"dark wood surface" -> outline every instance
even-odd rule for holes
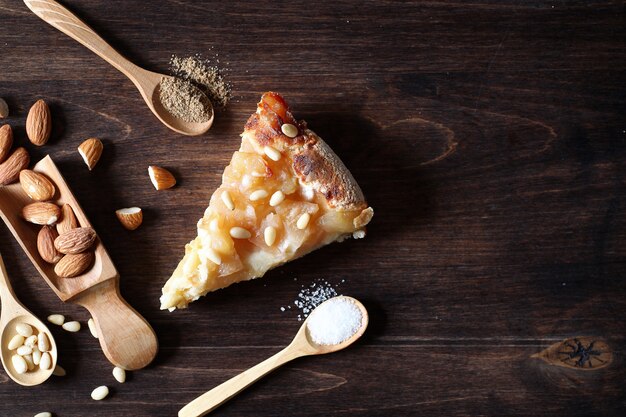
[[[46,410],[57,416],[172,416],[191,399],[270,355],[288,343],[300,325],[294,311],[281,312],[280,307],[292,303],[301,287],[321,278],[340,284],[340,292],[362,299],[371,313],[371,326],[361,342],[347,350],[329,356],[301,359],[282,368],[217,411],[218,416],[382,416],[625,415],[626,211],[626,31],[624,2],[592,1],[342,2],[64,1],[127,57],[151,70],[167,71],[169,56],[199,54],[219,60],[233,86],[234,99],[206,136],[181,137],[162,127],[145,106],[131,83],[98,57],[31,14],[20,1],[0,0],[0,95],[8,100],[17,143],[26,145],[35,160],[51,153],[92,221],[121,273],[121,293],[155,326],[161,349],[152,367],[132,374],[124,386],[114,382],[109,364],[86,328],[76,335],[54,330],[67,376],[34,388],[19,387],[0,372],[0,416],[30,416]],[[267,274],[265,278],[211,294],[184,311],[170,313],[157,310],[161,287],[175,266],[239,140],[244,123],[265,90],[283,92],[296,114],[330,143],[356,176],[376,213],[367,239],[335,244]],[[5,227],[0,226],[0,248],[19,298],[40,317],[57,312],[85,322],[86,310],[60,302],[42,280]],[[553,366],[529,356],[574,335],[606,341],[614,361],[602,370],[584,371]],[[34,148],[25,140],[24,123],[28,107],[39,97],[51,103],[55,126],[54,138],[44,148]],[[95,135],[106,143],[101,163],[90,174],[75,149],[81,141]],[[180,184],[168,192],[155,192],[146,174],[149,163],[171,168]],[[134,205],[145,208],[145,224],[133,233],[121,229],[113,210]],[[112,395],[102,403],[90,400],[90,390],[103,383],[112,387]]]

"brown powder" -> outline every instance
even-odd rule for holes
[[[191,82],[175,77],[164,77],[159,84],[159,99],[166,110],[175,117],[191,123],[202,123],[208,121],[212,115],[211,104],[199,88],[195,87]]]
[[[215,105],[220,107],[225,108],[231,96],[231,90],[230,86],[224,79],[218,67],[211,65],[209,61],[201,59],[199,56],[192,56],[183,58],[173,55],[170,63],[172,72],[177,76],[182,78],[187,81],[191,82],[203,91]]]

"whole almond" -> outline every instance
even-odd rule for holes
[[[43,226],[38,235],[37,242],[37,248],[39,253],[43,260],[49,263],[54,264],[58,262],[63,256],[60,252],[57,251],[54,245],[54,241],[59,236],[55,228],[50,226]]]
[[[21,186],[27,195],[32,199],[38,201],[45,201],[53,198],[56,190],[52,182],[43,174],[30,170],[25,169],[20,172],[19,177]]]
[[[9,109],[7,104],[5,100],[1,98],[0,99],[0,118],[4,118],[8,117],[9,113]]]
[[[79,153],[88,167],[90,171],[95,167],[101,156],[103,149],[103,144],[99,139],[95,138],[89,138],[82,143],[78,148]]]
[[[4,124],[0,129],[0,164],[6,159],[10,152],[13,141],[13,134],[11,126],[8,124]]]
[[[44,145],[48,140],[50,136],[52,128],[51,114],[48,106],[44,100],[40,99],[30,108],[26,122],[26,132],[29,139],[32,143],[38,146]]]
[[[40,225],[50,225],[55,224],[61,215],[61,209],[56,204],[43,202],[30,203],[22,209],[22,217],[29,222]]]
[[[115,213],[122,226],[128,230],[134,230],[138,228],[141,224],[143,219],[142,209],[138,207],[131,207],[129,208],[117,209]]]
[[[75,277],[86,271],[92,264],[94,259],[94,253],[91,251],[78,254],[69,254],[64,256],[55,266],[54,271],[58,276],[68,278]]]
[[[30,161],[30,157],[27,150],[22,147],[16,149],[5,161],[0,164],[0,186],[10,184],[18,180],[20,171],[27,168]]]
[[[96,239],[96,232],[90,227],[82,227],[78,228],[72,229],[60,235],[55,239],[54,244],[55,248],[60,252],[64,254],[76,254],[84,252],[92,246]]]
[[[176,184],[176,180],[174,176],[167,170],[161,167],[157,166],[149,166],[148,169],[150,178],[156,190],[168,189],[172,187]]]
[[[79,225],[72,208],[69,204],[64,204],[62,208],[62,216],[61,220],[56,224],[58,235],[63,234],[68,231],[75,228],[79,227]]]

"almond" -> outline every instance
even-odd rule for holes
[[[118,219],[125,229],[129,230],[134,230],[138,228],[141,224],[143,219],[142,209],[138,207],[133,207],[129,208],[117,209],[115,213]]]
[[[54,264],[58,262],[63,256],[62,254],[57,251],[54,245],[54,241],[58,236],[56,229],[50,226],[43,226],[38,235],[37,242],[37,248],[39,253],[43,260],[49,263]]]
[[[84,252],[92,246],[96,239],[96,232],[90,227],[82,227],[78,228],[72,229],[60,235],[55,239],[54,244],[55,248],[60,252],[64,254],[76,254]]]
[[[95,138],[89,138],[82,143],[78,148],[79,153],[88,167],[90,171],[95,167],[101,156],[103,149],[103,144],[99,139]]]
[[[30,108],[26,122],[26,132],[29,139],[34,145],[41,146],[46,144],[50,136],[52,127],[51,116],[49,108],[44,100],[40,99]]]
[[[10,153],[11,147],[13,143],[13,134],[11,126],[8,124],[4,124],[0,129],[0,163],[4,161]]]
[[[90,251],[77,254],[69,254],[64,256],[55,266],[54,271],[58,276],[66,278],[76,277],[87,270],[92,264],[94,260],[94,252]]]
[[[9,113],[9,109],[7,104],[5,100],[1,98],[0,99],[0,118],[4,118],[8,117]]]
[[[59,235],[64,233],[72,229],[79,227],[79,225],[72,208],[69,204],[64,204],[62,208],[62,217],[61,221],[57,223],[56,228],[57,226],[57,231]]]
[[[4,162],[0,164],[0,186],[10,184],[18,180],[20,171],[27,168],[30,161],[30,157],[27,150],[21,146],[15,150]]]
[[[170,172],[163,168],[156,166],[149,166],[148,170],[150,178],[156,190],[168,189],[172,187],[176,184],[176,180]]]
[[[52,182],[42,174],[31,170],[25,169],[20,172],[19,177],[21,186],[27,195],[32,199],[38,201],[45,201],[53,198],[56,190]]]
[[[51,225],[57,222],[61,215],[61,209],[56,204],[42,202],[30,203],[22,209],[22,217],[29,222],[40,225]]]

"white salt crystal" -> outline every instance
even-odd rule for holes
[[[314,342],[323,345],[333,345],[338,344],[346,340],[356,333],[361,326],[362,320],[362,315],[360,310],[351,300],[343,298],[332,298],[313,311],[308,319],[307,326],[310,335]]]

